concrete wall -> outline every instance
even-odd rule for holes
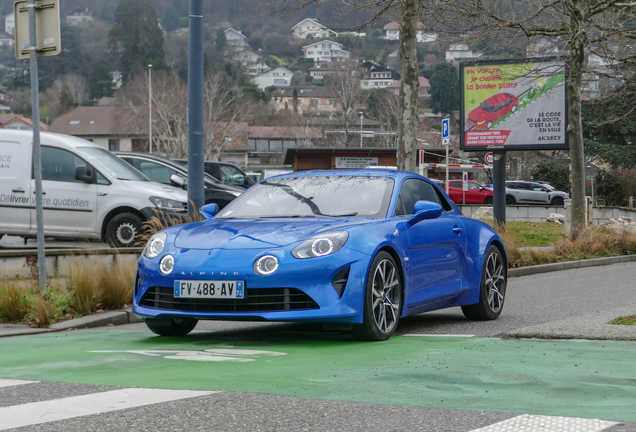
[[[513,206],[506,206],[506,221],[545,222],[549,213],[558,213],[565,216],[565,207],[548,206],[511,205]],[[593,208],[593,225],[597,226],[606,222],[611,218],[626,217],[636,218],[636,210],[610,207]],[[481,205],[457,205],[466,217],[470,217]]]

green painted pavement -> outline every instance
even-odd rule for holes
[[[337,400],[430,407],[597,418],[620,421],[636,422],[636,368],[633,363],[636,353],[636,342],[586,341],[509,340],[474,338],[394,337],[387,342],[371,343],[354,342],[346,335],[323,333],[258,334],[238,337],[195,333],[183,338],[160,338],[145,332],[101,330],[80,331],[4,339],[0,340],[0,377],[7,378],[121,386],[254,392]],[[274,355],[218,350],[259,350],[278,353]],[[233,361],[188,361],[183,356],[199,360],[226,358]]]

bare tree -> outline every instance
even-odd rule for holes
[[[421,0],[422,10],[426,11],[422,18],[428,28],[473,41],[488,41],[486,53],[505,56],[505,47],[533,37],[551,38],[566,47],[568,130],[572,168],[572,238],[577,238],[585,224],[585,191],[584,160],[580,89],[583,75],[588,69],[586,65],[586,55],[594,55],[605,60],[613,69],[606,74],[624,78],[624,66],[636,63],[633,45],[636,33],[633,21],[636,16],[636,3],[617,0],[449,0],[445,1],[431,0]]]
[[[325,77],[325,84],[327,88],[335,97],[342,126],[344,126],[344,136],[338,138],[341,145],[348,146],[353,137],[350,133],[351,130],[357,123],[359,108],[364,104],[368,96],[368,92],[362,89],[360,75],[352,63],[347,63],[339,72],[333,75]]]
[[[84,76],[73,74],[68,74],[56,79],[53,83],[53,88],[60,94],[65,88],[71,96],[74,105],[76,106],[83,102],[87,98],[86,86],[87,82]]]

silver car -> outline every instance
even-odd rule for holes
[[[539,183],[527,181],[516,180],[514,181],[506,181],[506,205],[523,204],[534,204],[560,206],[564,206],[564,200],[569,198],[568,193],[560,191],[552,190],[545,185]]]

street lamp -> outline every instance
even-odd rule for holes
[[[148,64],[148,73],[149,79],[148,77],[149,85],[149,153],[152,154],[152,85],[151,76],[152,68],[152,64]]]
[[[364,114],[361,110],[361,112],[359,112],[361,122],[360,137],[360,146],[362,149],[363,145],[362,146],[363,138],[363,122]]]

